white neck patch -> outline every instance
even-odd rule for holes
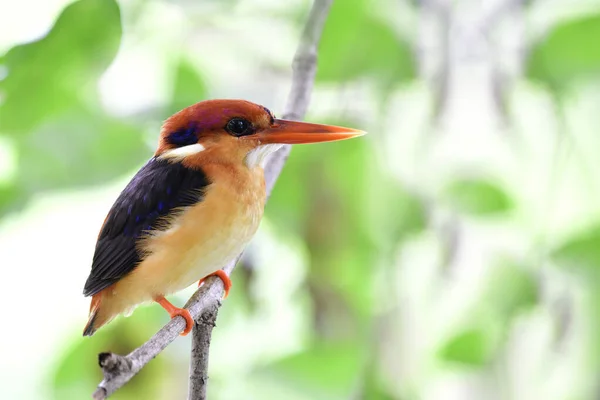
[[[259,166],[264,168],[268,159],[268,156],[272,154],[283,146],[280,144],[268,144],[266,145],[261,145],[252,150],[246,155],[245,159],[245,163],[249,168],[253,168]]]
[[[202,144],[197,143],[195,144],[189,145],[168,150],[163,153],[158,157],[161,159],[168,159],[176,161],[182,161],[185,157],[199,153],[206,149]]]

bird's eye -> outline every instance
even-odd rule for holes
[[[242,118],[233,118],[229,120],[225,128],[229,133],[235,136],[242,136],[247,135],[252,133],[252,127],[251,123],[247,120]]]

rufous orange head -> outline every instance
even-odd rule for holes
[[[251,167],[262,165],[267,156],[276,150],[283,144],[297,144],[336,141],[363,135],[365,132],[349,128],[277,119],[267,108],[244,100],[208,100],[197,103],[178,112],[165,121],[162,128],[156,156],[182,162],[189,166],[200,165],[204,163],[244,163]]]

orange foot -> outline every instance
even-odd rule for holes
[[[217,270],[217,271],[213,273],[208,275],[200,280],[198,286],[201,286],[204,282],[207,279],[212,276],[216,276],[218,277],[223,281],[225,292],[223,299],[227,298],[230,289],[232,285],[232,283],[230,279],[224,270]]]
[[[184,318],[186,322],[186,326],[180,335],[185,337],[191,331],[194,325],[194,321],[191,316],[188,310],[176,307],[170,303],[167,299],[162,296],[155,298],[155,301],[163,307],[169,314],[171,318],[178,316],[180,316]]]

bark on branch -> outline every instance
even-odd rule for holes
[[[208,359],[211,335],[224,291],[222,280],[212,276],[194,294],[185,305],[196,322],[193,332],[192,354],[190,368],[190,376],[189,399],[197,400],[206,398]],[[317,47],[328,12],[333,0],[315,0],[313,4],[302,34],[293,62],[292,86],[287,101],[283,118],[299,120],[303,118],[308,107],[316,70]],[[98,400],[105,399],[125,384],[149,362],[177,338],[186,325],[184,319],[180,317],[171,320],[144,344],[126,356],[110,353],[99,353],[99,364],[103,371],[104,376],[93,395],[93,399]],[[266,191],[269,196],[289,154],[291,146],[286,145],[272,155],[265,169]],[[236,260],[223,268],[227,274],[231,273],[241,255]]]

